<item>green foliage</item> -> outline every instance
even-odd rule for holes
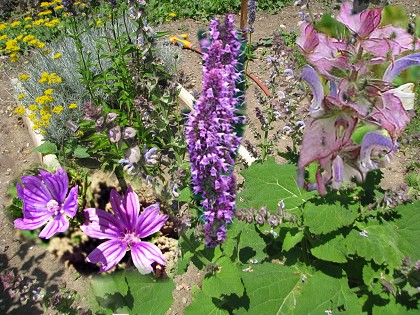
[[[284,213],[291,211],[295,218],[284,216],[278,226],[261,225],[235,220],[230,227],[225,244],[213,250],[214,256],[205,256],[211,260],[197,265],[208,272],[201,288],[186,313],[198,312],[200,304],[208,313],[217,314],[320,314],[331,313],[366,314],[385,313],[405,314],[418,309],[420,274],[418,268],[420,253],[416,242],[420,237],[420,202],[390,208],[380,202],[373,203],[375,195],[378,200],[384,196],[378,184],[380,180],[379,174],[369,174],[366,185],[339,191],[330,191],[323,198],[300,190],[294,180],[295,166],[286,164],[278,166],[272,158],[263,163],[255,163],[241,172],[245,179],[244,188],[238,195],[238,206],[258,208],[265,206],[273,213],[282,199],[286,205]],[[188,250],[188,260],[201,260],[194,250]],[[206,253],[205,248],[197,252]]]
[[[238,208],[246,207],[258,209],[265,205],[273,213],[282,199],[288,209],[292,209],[301,205],[314,194],[300,189],[297,184],[296,179],[296,166],[289,164],[278,165],[273,158],[269,158],[268,160],[260,164],[255,164],[241,172],[245,179],[244,187],[247,188],[238,194]]]
[[[44,155],[52,154],[56,154],[58,151],[57,145],[53,143],[48,141],[45,141],[40,145],[32,150],[34,152],[38,152]]]
[[[350,33],[348,29],[341,23],[339,22],[335,19],[328,13],[326,13],[322,15],[321,21],[320,21],[315,24],[315,28],[319,31],[328,35],[334,38],[341,39],[346,39],[350,38]]]
[[[156,23],[167,22],[174,18],[208,19],[214,16],[229,13],[233,13],[238,14],[240,10],[241,0],[162,0],[148,0],[147,12],[151,23]],[[293,2],[290,0],[258,0],[258,9],[272,13],[278,13],[285,6]]]
[[[343,204],[338,201],[332,203],[320,202],[322,198],[315,198],[305,204],[303,217],[306,225],[313,234],[326,234],[344,226],[352,224],[358,215],[358,209],[360,204],[356,202],[352,204]]]
[[[396,27],[401,27],[399,28],[407,29],[409,21],[409,19],[404,8],[400,6],[396,6],[388,5],[383,9],[382,14],[381,25],[386,25],[391,24]]]
[[[116,273],[109,275],[95,277],[92,281],[92,286],[94,297],[93,302],[97,309],[95,313],[100,314],[126,313],[133,314],[165,314],[171,305],[173,300],[172,295],[175,285],[173,281],[168,279],[157,279],[153,276],[147,275],[141,275],[137,271],[133,272]]]

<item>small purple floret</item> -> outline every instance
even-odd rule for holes
[[[67,217],[74,218],[78,208],[78,186],[73,187],[68,193],[69,183],[68,176],[65,170],[59,167],[54,175],[44,170],[39,170],[40,175],[36,176],[23,176],[20,183],[17,186],[18,197],[23,201],[23,218],[15,219],[14,224],[15,228],[26,230],[34,230],[46,224],[46,225],[39,235],[39,237],[48,239],[58,232],[65,232],[69,227],[69,222]]]

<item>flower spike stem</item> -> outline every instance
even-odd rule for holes
[[[196,257],[206,266],[212,263],[199,251],[195,251],[195,247],[194,246],[191,242],[187,236],[184,231],[180,231],[179,234],[179,235],[185,243],[186,244],[188,249],[195,254]]]

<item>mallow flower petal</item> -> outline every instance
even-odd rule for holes
[[[132,209],[128,209],[128,211],[127,211],[124,198],[120,196],[117,191],[113,189],[110,194],[110,200],[111,206],[115,216],[116,220],[120,222],[120,225],[125,229],[132,232],[135,225],[135,221],[133,225],[132,222],[133,218],[132,213]],[[138,217],[138,213],[137,211],[137,215]]]
[[[140,204],[139,199],[137,194],[133,192],[131,186],[129,186],[126,192],[123,201],[124,199],[124,207],[126,211],[126,216],[125,216],[129,222],[129,226],[133,229],[136,225],[138,220],[140,209]]]
[[[23,187],[22,191],[21,189],[19,198],[30,204],[47,204],[52,198],[51,194],[44,184],[41,179],[36,176],[22,176],[21,180]]]
[[[40,238],[44,238],[48,239],[54,235],[56,233],[61,232],[65,232],[69,227],[69,222],[66,217],[62,214],[59,214],[52,219],[54,220],[49,221],[47,225],[44,228],[39,235]]]
[[[139,238],[143,238],[148,236],[159,231],[168,219],[168,216],[159,214],[159,203],[155,203],[155,204],[148,206],[140,215],[139,219],[137,223],[136,231]]]
[[[69,182],[68,177],[66,172],[63,168],[59,167],[54,175],[48,172],[43,170],[39,170],[43,181],[46,185],[51,194],[55,200],[59,203],[63,203],[65,198],[68,191]]]
[[[310,115],[313,117],[318,117],[324,113],[323,98],[324,100],[324,92],[322,84],[318,75],[315,70],[311,66],[307,65],[302,70],[301,78],[307,82],[311,88],[313,94],[313,98],[310,107]]]
[[[34,230],[42,226],[48,221],[52,214],[48,213],[44,213],[43,215],[37,217],[36,219],[34,218],[29,219],[21,218],[14,220],[14,227],[18,229],[25,230]]]
[[[118,220],[114,216],[107,212],[103,210],[94,208],[88,208],[84,210],[85,217],[91,222],[85,223],[80,227],[83,232],[89,236],[95,238],[101,239],[114,238],[118,238],[124,235],[124,231],[122,226]]]
[[[409,67],[414,66],[420,65],[420,53],[415,53],[403,57],[398,59],[389,65],[386,70],[384,74],[383,79],[385,81],[392,82],[396,76],[398,76],[401,72]]]
[[[153,271],[151,264],[154,262],[156,262],[162,265],[166,265],[166,261],[163,256],[161,251],[156,245],[145,242],[137,242],[132,245],[131,251],[131,255],[133,260],[134,265],[137,267],[138,271],[142,274],[147,274]]]
[[[87,256],[86,260],[91,263],[95,264],[100,263],[100,271],[103,272],[108,271],[114,267],[122,260],[126,253],[127,248],[127,244],[121,240],[112,239],[105,242],[101,244],[96,248]]]
[[[63,205],[63,209],[67,216],[71,218],[73,218],[75,215],[78,209],[78,186],[74,186],[70,191]]]

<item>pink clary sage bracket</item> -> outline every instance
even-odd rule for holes
[[[353,178],[360,182],[364,181],[368,172],[384,166],[389,163],[392,155],[398,148],[397,138],[401,133],[410,118],[408,112],[414,109],[414,83],[407,83],[395,88],[392,82],[401,72],[411,66],[420,65],[420,53],[411,53],[420,49],[420,45],[407,30],[389,25],[380,25],[383,8],[365,10],[357,14],[352,14],[352,3],[346,2],[342,6],[336,20],[342,23],[350,32],[350,38],[336,39],[319,32],[309,23],[302,23],[297,44],[307,60],[312,66],[308,65],[302,70],[302,79],[308,83],[312,91],[313,97],[310,106],[298,164],[298,184],[310,190],[317,189],[320,194],[325,194],[327,185],[337,189]],[[384,64],[389,63],[381,78],[374,77],[371,71],[372,66]],[[310,175],[305,181],[305,172]]]

